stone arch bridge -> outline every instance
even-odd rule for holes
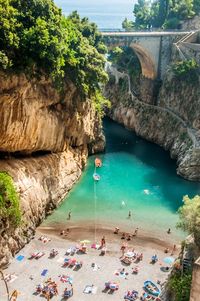
[[[132,48],[138,57],[142,68],[142,73],[144,77],[153,80],[160,79],[162,80],[168,66],[171,60],[173,45],[175,45],[189,36],[193,35],[194,32],[182,31],[177,31],[171,32],[162,31],[158,32],[102,32],[103,38],[105,43],[109,49],[113,48],[117,46],[127,46]]]

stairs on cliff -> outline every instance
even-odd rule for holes
[[[175,43],[174,44],[176,50],[179,56],[182,60],[187,60],[193,58],[199,63],[200,63],[200,32],[198,29],[197,31],[193,31],[189,33],[183,37],[178,41]]]

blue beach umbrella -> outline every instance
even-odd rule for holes
[[[174,264],[175,259],[172,257],[165,257],[163,260],[165,263],[171,265],[173,262]]]

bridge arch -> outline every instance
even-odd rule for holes
[[[142,75],[146,78],[153,80],[155,80],[157,77],[157,68],[156,64],[155,59],[152,58],[151,52],[147,50],[144,46],[138,43],[132,42],[129,44],[125,43],[121,41],[111,41],[111,43],[109,42],[106,43],[109,50],[110,49],[117,47],[125,47],[123,46],[129,47],[134,51],[138,58],[140,62],[142,71]]]
[[[136,43],[131,43],[129,47],[131,47],[134,51],[138,58],[140,62],[143,76],[146,78],[154,80],[157,78],[157,75],[155,63],[152,58],[148,51],[143,47],[140,45]]]

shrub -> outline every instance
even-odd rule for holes
[[[197,62],[193,59],[188,60],[180,61],[174,63],[172,66],[172,70],[176,78],[181,79],[191,83],[194,83],[198,81],[199,73],[199,66]]]
[[[190,273],[188,273],[181,275],[181,271],[177,271],[171,276],[168,283],[169,287],[174,295],[175,295],[175,297],[174,301],[189,301],[190,295],[191,284],[192,278],[192,274]]]
[[[194,235],[195,242],[198,247],[200,248],[200,196],[196,195],[195,197],[191,199],[187,196],[184,196],[183,201],[183,206],[180,207],[178,211],[179,215],[180,221],[177,225],[177,227],[181,228],[182,230],[186,231],[190,234]]]
[[[19,206],[19,197],[14,186],[13,181],[11,176],[4,172],[0,172],[0,220],[7,219],[8,219],[11,225],[15,227],[19,225],[21,221],[21,214]]]

